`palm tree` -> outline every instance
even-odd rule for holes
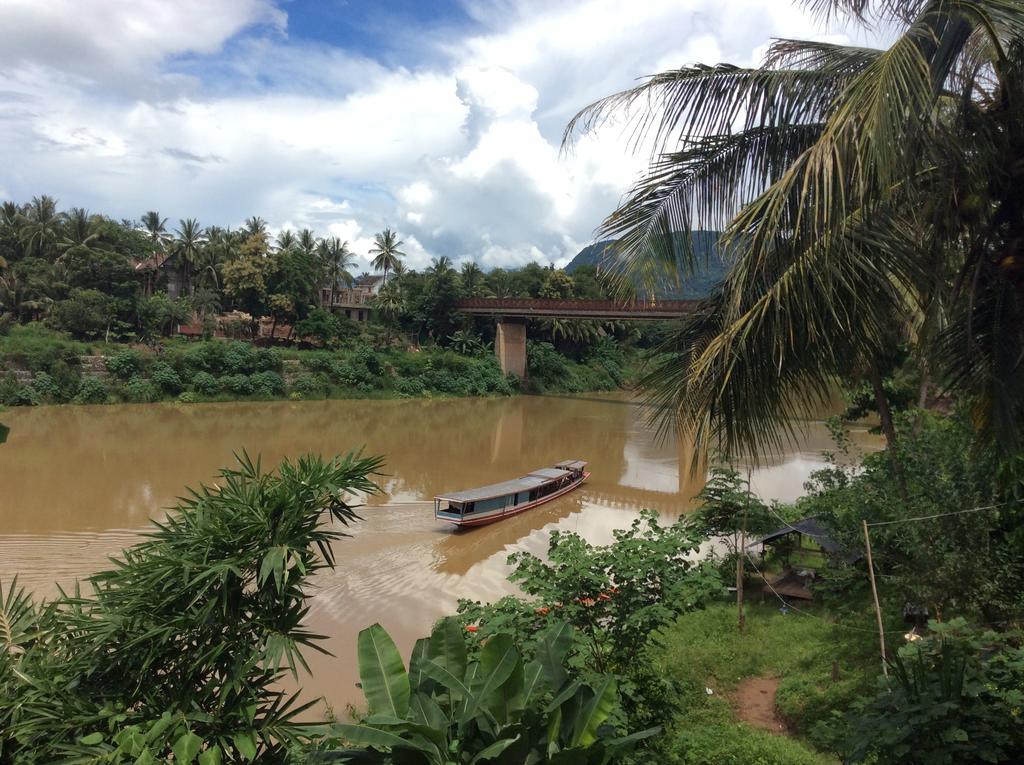
[[[489,292],[486,285],[485,274],[476,263],[471,260],[463,264],[460,275],[464,293],[469,297],[481,297],[487,295]]]
[[[342,241],[337,237],[330,237],[321,241],[317,248],[317,256],[321,271],[325,276],[330,286],[330,306],[334,304],[336,290],[340,284],[352,285],[354,280],[349,269],[355,264],[355,256],[348,248],[347,241]]]
[[[60,226],[64,216],[57,211],[56,200],[44,194],[40,197],[34,197],[24,211],[18,214],[19,234],[27,255],[36,257],[49,258],[54,254],[56,245],[60,235]]]
[[[276,247],[279,252],[285,251],[289,251],[296,248],[298,244],[298,241],[294,232],[289,229],[285,229],[280,232],[276,239]]]
[[[868,372],[889,441],[894,438],[878,362],[895,337],[911,340],[946,385],[970,399],[980,429],[1006,448],[1018,448],[1024,421],[1024,222],[1024,148],[1024,4],[1003,0],[962,3],[946,0],[806,0],[818,12],[842,15],[900,33],[886,50],[793,40],[775,42],[761,67],[695,66],[663,73],[585,108],[567,127],[565,142],[623,112],[638,142],[651,141],[658,151],[649,169],[602,226],[601,236],[618,238],[617,255],[635,278],[649,282],[691,272],[696,265],[687,230],[724,228],[720,243],[733,262],[723,284],[679,330],[666,348],[669,353],[644,381],[654,402],[666,405],[666,425],[682,425],[704,443],[716,441],[730,453],[773,451],[792,433],[787,423],[805,407],[829,397],[835,377],[860,367]],[[938,305],[948,324],[939,332],[914,332]]]
[[[389,271],[393,271],[398,263],[406,254],[399,249],[403,242],[397,239],[396,233],[389,228],[385,228],[384,231],[375,235],[374,244],[369,251],[370,255],[374,256],[372,262],[373,270],[383,271],[383,278],[385,285]]]
[[[267,236],[267,225],[265,220],[258,216],[253,216],[245,220],[243,231],[247,237],[252,237],[256,236],[266,238]]]
[[[141,224],[146,231],[155,249],[161,249],[171,241],[171,236],[166,229],[167,218],[162,218],[157,211],[147,211],[142,217]]]
[[[196,269],[200,262],[202,251],[207,240],[205,232],[200,226],[196,219],[191,218],[180,220],[173,246],[173,250],[180,260],[179,268],[181,269],[183,282],[182,292],[190,291],[191,285],[191,275]]]

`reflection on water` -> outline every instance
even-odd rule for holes
[[[308,692],[326,697],[337,709],[356,698],[354,636],[365,625],[380,620],[406,651],[437,617],[454,610],[458,598],[491,599],[509,593],[506,558],[514,549],[543,554],[552,528],[574,530],[596,543],[609,541],[613,530],[628,525],[645,506],[671,519],[690,509],[704,477],[691,475],[689,444],[658,440],[640,408],[621,399],[517,397],[513,399],[295,402],[38,408],[13,410],[3,415],[12,432],[0,455],[0,580],[14,575],[41,596],[107,565],[105,560],[136,540],[148,518],[160,516],[188,486],[208,481],[242,449],[261,455],[265,465],[306,453],[332,454],[355,448],[386,456],[385,496],[373,498],[352,538],[337,545],[339,569],[319,577],[310,615],[315,630],[331,636],[327,646],[336,657],[309,656],[314,677],[302,679]],[[589,460],[592,477],[582,488],[537,509],[491,526],[457,532],[434,521],[429,499],[436,494],[506,479],[570,457]],[[793,499],[830,442],[823,426],[811,423],[803,447],[752,473],[753,487],[765,498]],[[870,449],[875,440],[861,431],[854,439]]]

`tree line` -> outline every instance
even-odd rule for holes
[[[147,341],[172,334],[178,325],[194,321],[212,333],[218,315],[234,311],[301,329],[303,334],[326,345],[354,330],[330,311],[342,290],[355,284],[356,255],[347,242],[333,236],[317,237],[311,229],[283,230],[272,238],[265,219],[250,216],[240,228],[203,227],[196,218],[182,219],[173,229],[157,211],[148,211],[138,220],[117,220],[76,207],[62,212],[53,198],[43,194],[22,205],[7,201],[0,208],[0,324],[40,321],[82,340]],[[533,262],[519,269],[484,271],[470,260],[457,270],[449,256],[439,256],[422,272],[407,268],[401,238],[388,227],[376,235],[368,255],[385,282],[372,304],[388,342],[404,334],[417,340],[464,350],[489,340],[492,332],[486,324],[454,315],[454,301],[462,297],[608,297],[611,291],[592,266],[581,267],[572,275]],[[554,321],[537,328],[553,342],[587,344],[603,333],[599,323]]]

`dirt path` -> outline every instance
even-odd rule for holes
[[[785,733],[785,727],[775,709],[776,694],[779,682],[777,678],[765,677],[748,678],[739,683],[733,695],[733,702],[737,716],[740,720],[756,727],[780,734]]]

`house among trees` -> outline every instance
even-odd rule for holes
[[[332,311],[343,313],[348,318],[358,321],[364,321],[368,320],[374,299],[384,284],[384,276],[364,274],[355,279],[350,287],[333,290],[333,302],[331,298],[332,291],[330,287],[321,287],[322,305],[329,305]]]
[[[165,285],[168,297],[173,300],[187,293],[187,286],[184,274],[176,254],[158,253],[136,263],[135,271],[143,280],[142,288],[143,296],[148,298],[154,294],[161,283]]]
[[[765,580],[769,588],[780,596],[808,600],[814,599],[809,586],[819,570],[832,560],[839,560],[852,563],[861,557],[859,552],[850,553],[842,548],[832,537],[816,517],[808,517],[787,525],[762,537],[760,541],[762,559],[768,568],[782,568],[775,575],[765,572]]]

